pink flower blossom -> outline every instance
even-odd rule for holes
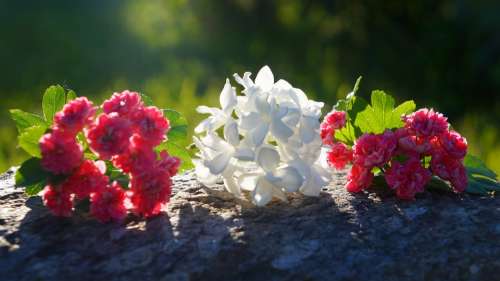
[[[342,111],[340,111],[332,110],[325,118],[326,123],[335,130],[342,128],[346,125],[346,112]]]
[[[396,190],[397,197],[404,200],[413,200],[416,193],[424,192],[424,188],[430,179],[432,175],[430,171],[422,166],[420,160],[415,158],[411,158],[402,164],[397,161],[391,161],[391,167],[385,172],[385,178],[387,183],[392,189]]]
[[[90,124],[93,120],[96,109],[90,101],[85,97],[80,97],[71,101],[63,107],[63,109],[55,114],[54,118],[54,122],[58,129],[66,133],[76,135],[80,131],[86,126]]]
[[[108,114],[101,114],[97,119],[94,124],[91,125],[86,133],[90,148],[98,154],[101,159],[109,159],[113,156],[122,153],[126,151],[129,145],[129,140],[132,135],[132,130],[130,122],[116,113],[112,113]]]
[[[320,126],[320,136],[323,142],[323,144],[328,145],[333,145],[334,141],[334,138],[335,130],[325,122],[322,122]]]
[[[44,205],[50,210],[53,215],[58,216],[66,217],[70,217],[72,212],[73,206],[71,195],[68,191],[64,190],[62,186],[58,185],[58,186],[50,184],[44,188],[42,197]]]
[[[157,161],[157,167],[164,170],[168,171],[171,177],[177,174],[181,161],[179,158],[170,156],[167,151],[164,150],[160,152],[160,160]]]
[[[125,218],[127,211],[125,205],[126,193],[119,184],[115,181],[109,186],[105,188],[100,192],[93,193],[91,196],[90,212],[95,218],[104,223],[112,220],[119,221]]]
[[[63,184],[64,188],[74,193],[77,199],[82,199],[88,196],[92,193],[99,192],[105,188],[109,181],[108,177],[104,175],[105,170],[105,166],[104,162],[100,161],[97,163],[90,160],[84,160],[80,166],[74,172]]]
[[[130,116],[138,110],[143,106],[140,95],[136,92],[133,92],[126,90],[120,93],[114,93],[111,98],[105,101],[102,106],[104,112],[107,114],[114,112],[123,117],[127,117]]]
[[[464,192],[467,188],[468,184],[468,180],[467,173],[465,166],[461,164],[454,167],[452,168],[450,173],[451,175],[450,181],[454,191],[458,193]]]
[[[352,162],[353,158],[353,154],[352,150],[342,143],[334,143],[330,151],[328,152],[327,157],[329,164],[336,168],[337,169],[344,169],[346,165],[347,164]]]
[[[449,126],[447,119],[442,113],[436,112],[432,109],[423,108],[423,109],[418,110],[410,115],[402,117],[405,122],[405,126],[409,131],[411,135],[415,135],[419,137],[427,137],[438,136],[446,132]]]
[[[346,112],[340,111],[332,110],[324,119],[320,127],[320,135],[325,145],[333,145],[334,139],[335,130],[337,130],[344,127],[346,123]]]
[[[148,172],[137,176],[132,174],[130,184],[132,193],[131,202],[134,208],[134,212],[145,217],[150,217],[158,214],[161,212],[162,208],[169,200],[171,193],[171,187],[172,183],[169,171],[158,168],[153,168]]]
[[[112,159],[114,166],[120,169],[125,173],[133,173],[137,175],[149,170],[154,165],[156,158],[156,153],[150,145],[146,141],[138,135],[136,134],[131,137],[129,146],[127,150],[121,154],[114,156]]]
[[[445,155],[441,155],[437,154],[432,156],[431,163],[431,170],[438,176],[444,180],[450,181],[453,187],[456,192],[463,192],[467,188],[468,182],[466,170],[461,160]]]
[[[156,107],[150,106],[151,107],[146,107],[134,113],[132,119],[134,126],[135,131],[146,141],[155,146],[159,144],[166,139],[166,134],[169,128],[169,124],[168,120],[164,117],[163,112]]]
[[[458,159],[463,159],[467,152],[467,147],[468,147],[466,139],[459,134],[458,132],[454,131],[448,131],[443,134],[438,138],[441,149],[451,157]]]
[[[412,157],[419,157],[422,155],[430,155],[432,150],[432,146],[428,138],[424,137],[419,137],[415,135],[411,135],[407,128],[401,128],[396,130],[395,134],[398,141],[398,149],[401,154],[405,154]]]
[[[371,168],[367,168],[363,166],[354,164],[348,174],[347,178],[348,180],[346,186],[347,191],[355,193],[367,188],[371,185],[374,176],[372,172],[371,173]]]
[[[43,135],[39,143],[42,158],[41,163],[44,169],[55,174],[67,174],[80,165],[83,155],[82,147],[78,144],[75,138],[57,130],[55,130],[50,133]]]
[[[393,132],[387,129],[383,134],[379,135],[369,134],[365,134],[360,137],[356,142],[353,148],[353,155],[355,164],[363,166],[370,169],[376,166],[381,166],[388,162],[393,155],[396,149],[397,145],[397,141]]]

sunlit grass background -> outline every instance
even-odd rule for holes
[[[294,0],[272,1],[259,0],[192,1],[182,0],[118,1],[1,1],[0,6],[0,172],[21,162],[27,156],[16,145],[16,130],[8,115],[8,108],[39,111],[42,91],[51,84],[61,84],[100,103],[113,92],[127,89],[139,91],[151,96],[159,106],[177,109],[186,116],[192,127],[204,117],[195,113],[198,104],[216,105],[225,78],[248,70],[254,73],[263,65],[269,64],[277,77],[286,79],[315,99],[326,102],[330,106],[349,91],[358,75],[364,75],[360,94],[367,97],[372,89],[384,89],[401,101],[412,98],[421,106],[431,106],[447,114],[456,128],[467,137],[472,152],[482,157],[495,171],[500,172],[500,20],[498,13],[500,6],[489,1],[415,1],[409,4],[404,1],[306,1]]]

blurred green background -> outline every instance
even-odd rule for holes
[[[284,78],[303,90],[312,98],[326,102],[329,107],[348,92],[359,75],[364,76],[360,94],[367,97],[372,89],[383,89],[401,100],[413,98],[419,106],[433,107],[446,114],[457,129],[467,137],[472,151],[480,156],[496,171],[500,172],[500,18],[500,2],[486,1],[396,1],[214,0],[208,1],[166,0],[134,1],[110,0],[109,1],[0,1],[0,172],[18,163],[27,156],[16,147],[16,130],[8,115],[8,109],[15,108],[31,111],[40,111],[41,95],[47,86],[59,83],[100,103],[114,91],[126,89],[139,91],[151,96],[159,106],[175,108],[185,114],[192,127],[203,117],[195,113],[195,107],[200,104],[216,105],[225,77],[248,70],[255,74],[262,65],[269,64],[277,77]]]

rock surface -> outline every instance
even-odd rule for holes
[[[193,179],[191,173],[176,177],[174,195],[165,214],[147,221],[130,216],[122,224],[100,224],[81,212],[68,219],[58,219],[48,214],[39,197],[26,198],[21,189],[13,186],[13,171],[0,176],[0,280],[264,280],[500,280],[500,199],[438,192],[425,192],[414,202],[399,202],[386,191],[375,189],[367,193],[356,195],[349,194],[341,187],[343,179],[342,173],[318,198],[309,198],[298,195],[291,196],[289,203],[274,202],[267,208],[258,208],[235,200],[222,190],[207,190]]]

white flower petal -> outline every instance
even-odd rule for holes
[[[298,109],[294,108],[287,108],[287,110],[286,115],[283,115],[281,119],[286,125],[292,128],[296,126],[299,122],[300,121],[301,113]]]
[[[255,107],[259,114],[269,115],[271,110],[271,105],[268,100],[269,95],[264,93],[255,97]]]
[[[235,158],[242,161],[253,161],[255,157],[255,155],[252,149],[248,148],[237,148],[234,155]]]
[[[271,124],[271,132],[275,138],[276,137],[279,140],[285,142],[287,141],[289,137],[293,135],[293,131],[287,126],[279,119],[273,119],[273,121]]]
[[[291,167],[284,167],[286,168],[281,168],[276,171],[274,175],[274,176],[278,178],[278,181],[274,182],[275,185],[286,190],[288,192],[295,192],[299,190],[303,183],[303,178],[300,174],[295,168]]]
[[[313,178],[309,178],[305,183],[300,189],[300,192],[305,195],[308,196],[315,197],[319,196],[321,190],[321,186],[317,186],[314,182]]]
[[[315,136],[317,133],[315,128],[310,126],[301,126],[299,132],[302,142],[306,143],[306,144],[311,142],[314,140]]]
[[[216,186],[218,180],[218,176],[211,174],[208,168],[204,165],[202,161],[198,159],[193,159],[192,161],[195,167],[195,173],[197,177],[198,180],[203,184],[208,187],[212,187]]]
[[[222,152],[224,151],[230,153],[230,151],[234,149],[231,145],[220,138],[216,133],[212,132],[208,132],[207,135],[201,138],[201,143],[202,141],[203,145],[217,152]]]
[[[253,191],[256,187],[257,181],[262,175],[258,173],[249,173],[241,175],[238,179],[238,183],[241,188],[248,191]]]
[[[240,141],[237,123],[231,120],[232,121],[227,122],[225,126],[224,127],[224,137],[230,145],[236,146],[239,145]]]
[[[267,172],[271,172],[276,169],[280,161],[280,157],[278,152],[274,149],[270,147],[261,147],[258,151],[256,160],[258,165],[265,171]]]
[[[245,72],[242,79],[237,73],[233,74],[233,76],[235,79],[235,81],[241,85],[246,88],[249,88],[254,86],[254,84],[250,77],[251,75],[251,73],[249,72]]]
[[[226,168],[232,156],[232,154],[224,151],[225,152],[222,152],[217,155],[212,159],[204,162],[204,164],[210,171],[210,173],[217,175],[223,172]]]
[[[233,174],[234,176],[234,169],[233,165],[230,165],[223,173],[222,175],[224,179],[224,184],[227,191],[228,191],[237,197],[241,197],[241,193],[240,188],[238,184],[235,180]]]
[[[207,131],[212,127],[213,127],[212,125],[214,122],[213,117],[208,117],[210,118],[207,118],[202,121],[196,126],[194,130],[197,134]]]
[[[230,114],[233,108],[236,106],[237,102],[236,94],[235,90],[231,85],[229,79],[226,79],[226,82],[222,91],[221,90],[220,99],[219,97],[222,110],[227,114]]]
[[[218,114],[221,110],[217,108],[205,106],[203,104],[202,106],[198,106],[196,109],[197,112],[201,114],[209,114],[214,115]]]
[[[300,188],[300,192],[307,196],[319,196],[322,187],[326,185],[327,185],[328,181],[319,173],[315,169],[311,169],[311,175],[308,179],[306,183]]]
[[[274,77],[272,72],[270,68],[266,65],[260,69],[257,75],[255,80],[255,84],[260,87],[263,91],[267,91],[271,90],[274,84]]]
[[[259,114],[255,112],[251,112],[251,113],[245,115],[241,117],[240,121],[240,125],[241,129],[245,130],[249,130],[255,128],[260,124],[263,122],[260,115]]]
[[[292,85],[290,83],[283,79],[279,79],[274,85],[274,87],[280,90],[287,90],[292,88]]]
[[[260,146],[263,142],[269,130],[269,124],[265,123],[260,123],[260,125],[257,125],[257,127],[249,132],[249,136],[251,136],[251,139],[254,145],[256,146]]]
[[[252,193],[252,197],[254,202],[257,206],[264,206],[272,200],[273,194],[273,185],[268,182],[268,181],[264,179],[266,178],[260,177],[257,181],[255,188]]]

